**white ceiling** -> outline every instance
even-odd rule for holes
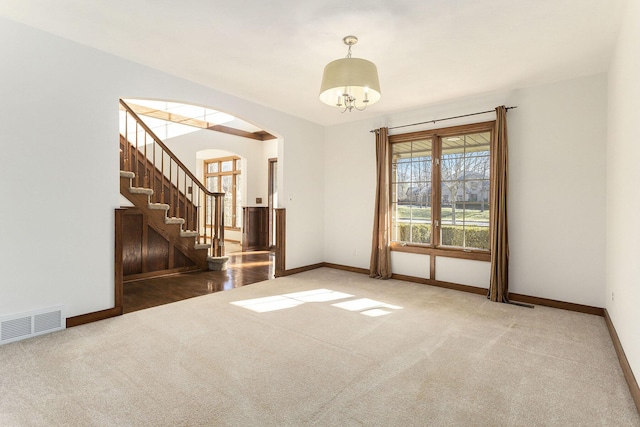
[[[546,83],[606,71],[626,0],[283,0],[55,0],[0,0],[0,16],[17,21],[261,104],[325,125],[360,119],[478,94]],[[342,38],[351,33],[361,40],[353,48],[353,56],[371,60],[379,67],[382,100],[363,112],[342,113],[319,102],[318,95],[324,64],[347,55]]]

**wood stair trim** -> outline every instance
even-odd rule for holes
[[[184,218],[165,216],[164,222],[168,225],[173,224],[181,226],[180,231],[180,238],[191,238],[199,236],[197,230],[182,230],[182,226],[186,222]],[[153,190],[143,187],[135,187],[129,186],[129,191],[131,194],[144,195],[148,196],[149,200],[151,195],[153,195]],[[147,202],[147,208],[154,210],[159,210],[170,211],[170,205],[166,204]],[[128,179],[132,182],[135,177],[134,172],[121,171],[121,178]],[[210,248],[210,244],[200,244],[194,243],[194,249],[199,250]]]
[[[193,234],[192,230],[186,230],[187,235],[182,228],[184,222],[183,218],[168,217],[167,212],[170,205],[157,203],[149,203],[149,195],[138,192],[130,192],[132,177],[127,174],[126,177],[121,174],[120,185],[120,193],[129,200],[132,204],[138,208],[147,216],[149,225],[152,229],[166,240],[170,242],[201,269],[207,269],[207,264],[206,257],[208,251],[196,247],[196,239],[197,233]]]
[[[130,166],[137,169],[143,178],[147,176],[146,178],[156,182],[149,182],[143,187],[138,188],[156,189],[149,201],[159,202],[162,195],[174,194],[173,195],[177,211],[182,211],[186,210],[190,211],[195,216],[183,219],[190,223],[196,222],[195,214],[196,216],[197,206],[184,193],[177,185],[169,180],[167,176],[163,176],[163,172],[151,163],[145,161],[146,156],[143,150],[139,146],[137,150],[134,145],[127,141],[121,133],[120,138],[120,167],[124,168],[124,151],[128,149],[128,158],[135,164]],[[121,170],[121,177],[127,178],[131,178],[131,187],[135,188],[134,182],[140,185],[136,180],[136,174],[133,169],[129,170]],[[162,202],[167,202],[163,197]]]

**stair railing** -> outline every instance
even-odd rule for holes
[[[149,199],[154,203],[169,204],[168,216],[184,219],[183,229],[197,232],[196,243],[209,245],[209,256],[219,257],[224,255],[224,193],[209,191],[123,100],[120,100],[121,112],[121,170],[132,172],[136,175],[131,185],[153,189],[153,194]]]

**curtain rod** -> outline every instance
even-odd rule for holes
[[[462,115],[449,117],[445,118],[422,122],[404,125],[397,126],[388,128],[389,130],[419,125],[431,123],[435,124],[436,122],[448,120],[453,119],[466,117],[494,112],[495,112],[495,108],[494,110],[490,110],[479,112]],[[511,106],[506,108],[506,110],[514,109],[518,106]],[[378,131],[375,129],[370,131],[372,133]]]

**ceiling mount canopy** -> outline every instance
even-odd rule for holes
[[[367,106],[379,101],[381,96],[376,64],[363,59],[351,57],[351,47],[359,41],[357,37],[351,35],[343,38],[344,43],[348,46],[348,52],[346,58],[335,60],[326,65],[324,70],[320,92],[320,100],[327,105],[336,106],[343,112],[350,111],[354,108],[360,111],[364,110]]]

